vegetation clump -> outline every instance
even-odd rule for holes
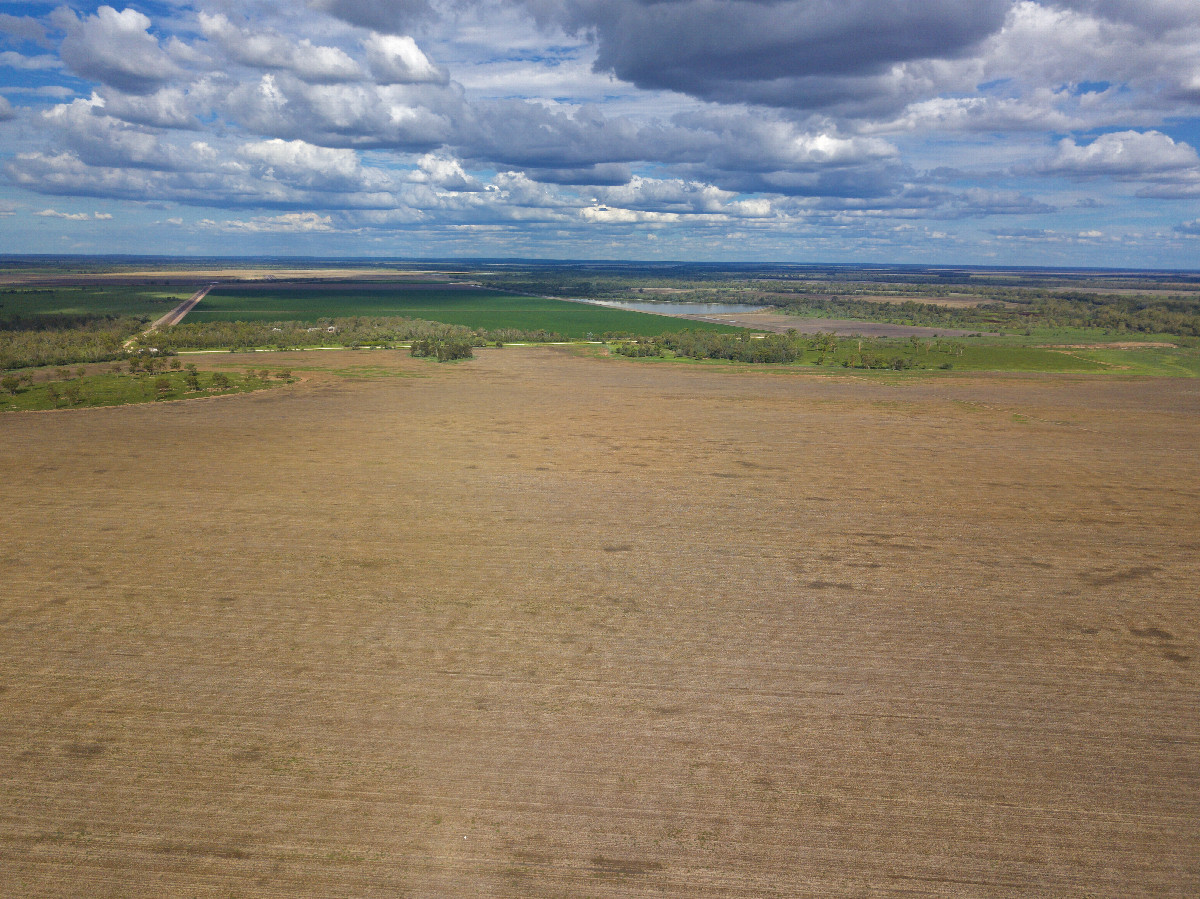
[[[615,354],[638,358],[650,357],[719,360],[756,364],[804,364],[866,370],[947,370],[958,368],[973,370],[1007,369],[1020,370],[1104,370],[1104,364],[1043,349],[1017,346],[1005,347],[968,343],[950,339],[842,338],[829,334],[804,335],[792,329],[783,334],[751,335],[730,335],[686,331],[649,338],[636,338],[611,343],[610,350]]]
[[[250,375],[242,376],[220,372],[203,372],[190,364],[181,369],[153,366],[135,368],[131,371],[115,365],[105,370],[88,373],[82,368],[74,370],[56,369],[5,374],[0,380],[0,411],[39,410],[120,405],[253,391],[289,383],[293,380],[290,371],[277,372],[274,380]]]
[[[413,357],[435,357],[439,363],[461,359],[473,358],[472,342],[462,338],[421,338],[412,342],[410,353]]]

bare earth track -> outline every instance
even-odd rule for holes
[[[578,357],[565,348],[501,348],[443,367],[386,352],[287,353],[303,384],[221,400],[0,416],[0,872],[0,895],[25,897],[218,896],[468,897],[1193,896],[1200,894],[1200,542],[1195,511],[1200,507],[1200,392],[1195,381],[1062,377],[851,378]],[[203,364],[262,365],[260,356],[205,358]]]
[[[207,295],[218,284],[214,282],[198,291],[175,307],[169,312],[153,322],[140,336],[144,337],[162,329],[179,324]],[[134,337],[124,343],[126,349],[132,346],[138,337]]]
[[[153,323],[150,330],[153,331],[179,324],[188,313],[194,309],[217,284],[215,282],[198,291],[189,298]]]

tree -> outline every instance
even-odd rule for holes
[[[0,387],[7,391],[12,395],[16,395],[21,382],[20,378],[14,375],[5,375],[0,381]]]
[[[219,389],[225,389],[231,386],[228,376],[223,373],[218,372],[213,374],[212,379],[212,387]]]
[[[170,392],[172,386],[170,380],[166,378],[160,377],[155,381],[156,391],[159,396],[162,396]]]

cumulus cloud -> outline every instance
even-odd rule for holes
[[[448,80],[446,73],[430,61],[410,36],[372,34],[364,42],[367,63],[376,82],[383,84],[403,84],[429,82],[444,83]]]
[[[0,67],[4,67],[16,69],[33,71],[40,70],[45,71],[60,68],[62,64],[58,57],[47,54],[28,56],[12,51],[0,52]]]
[[[426,181],[442,189],[457,192],[475,192],[483,190],[484,186],[475,178],[467,174],[458,160],[427,153],[418,160],[418,166]]]
[[[244,128],[261,135],[291,139],[302,139],[332,147],[393,148],[426,153],[447,143],[455,134],[457,123],[469,115],[460,96],[450,88],[434,85],[308,84],[287,73],[263,75],[256,83],[243,83],[230,92],[221,105],[225,114]]]
[[[1065,138],[1059,142],[1056,152],[1038,163],[1036,167],[1039,172],[1085,177],[1106,175],[1124,177],[1138,177],[1192,169],[1200,166],[1200,160],[1194,148],[1183,142],[1178,142],[1158,131],[1124,131],[1101,135],[1089,144],[1080,145],[1072,138]]]
[[[390,190],[394,180],[381,170],[367,168],[362,165],[357,153],[347,149],[319,147],[300,140],[285,141],[281,138],[244,144],[237,151],[237,156],[251,167],[255,177],[313,191],[347,193],[365,193]]]
[[[200,129],[199,115],[209,111],[216,97],[215,84],[201,79],[187,87],[168,86],[147,94],[137,95],[108,90],[97,94],[95,98],[103,107],[105,114],[128,123],[168,129]]]
[[[1180,223],[1173,228],[1176,232],[1189,237],[1200,237],[1200,218],[1192,221]]]
[[[317,83],[331,83],[358,80],[363,75],[360,66],[344,51],[336,47],[315,45],[307,38],[294,42],[280,33],[264,29],[253,30],[236,27],[225,15],[200,12],[198,18],[202,33],[221,47],[230,58],[244,65],[257,68],[289,70],[305,81]]]
[[[331,216],[310,212],[299,213],[287,213],[271,217],[257,217],[247,220],[229,220],[218,224],[207,219],[203,224],[223,230],[239,232],[305,233],[334,231]]]
[[[856,96],[868,85],[851,79],[883,75],[891,67],[918,60],[960,56],[1002,25],[1008,5],[1007,0],[928,0],[918,4],[903,0],[849,0],[836,4],[799,0],[775,0],[753,3],[742,0],[678,0],[668,3],[638,0],[524,0],[540,22],[595,34],[598,51],[595,67],[644,88],[663,88],[723,102],[752,102],[784,106],[824,107]]]
[[[673,215],[695,215],[700,214],[755,218],[769,216],[772,212],[771,201],[764,199],[739,200],[739,194],[706,183],[679,179],[653,179],[634,177],[627,184],[601,190],[600,194],[607,207],[623,210],[669,213]]]
[[[309,7],[329,14],[351,24],[376,31],[395,34],[406,32],[416,24],[432,16],[433,12],[428,0],[388,0],[384,3],[377,0],[309,0]]]
[[[72,71],[84,78],[95,80],[130,93],[148,93],[181,74],[180,69],[150,32],[151,19],[131,8],[120,12],[109,6],[101,6],[95,15],[79,18],[64,6],[55,12],[56,23],[67,32],[59,50],[63,60]]]
[[[1200,198],[1200,158],[1180,138],[1200,109],[1200,38],[1192,0],[847,0],[491,0],[484,4],[363,0],[260,0],[239,6],[224,0],[158,5],[0,18],[0,62],[18,83],[4,91],[38,104],[18,111],[0,97],[0,122],[8,119],[5,169],[15,189],[53,196],[86,196],[251,210],[219,228],[226,234],[421,228],[501,235],[560,229],[566,234],[734,228],[818,238],[822,228],[884,241],[934,233],[911,220],[1049,217],[1077,202],[1081,182],[1110,219],[1161,201]],[[1061,241],[1099,240],[1060,223],[1048,228]],[[48,35],[62,34],[61,55],[36,51]],[[1159,234],[1185,234],[1177,219],[1159,216]],[[91,83],[86,100],[66,70]],[[536,35],[529,12],[547,29]]]
[[[105,221],[113,219],[113,215],[109,213],[94,212],[90,217],[87,213],[66,213],[47,208],[33,213],[38,217],[53,218],[76,221],[100,220]]]
[[[5,13],[0,13],[0,33],[20,41],[26,41],[44,47],[48,47],[50,43],[47,38],[45,26],[35,18],[30,16],[17,16]]]

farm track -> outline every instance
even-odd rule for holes
[[[161,404],[0,418],[0,583],[0,896],[826,897],[847,895],[1184,897],[1200,894],[1200,622],[1197,618],[1200,396],[1191,380],[1029,376],[858,378],[581,358],[568,348],[501,348],[443,367],[389,352],[288,353],[303,384],[206,403]],[[225,355],[201,365],[260,366],[262,357]]]
[[[161,329],[179,324],[207,295],[212,289],[219,285],[215,282],[198,291],[186,300],[180,303],[169,312],[155,321],[137,337],[131,338],[124,343],[124,348],[128,349],[139,339],[150,335]]]

